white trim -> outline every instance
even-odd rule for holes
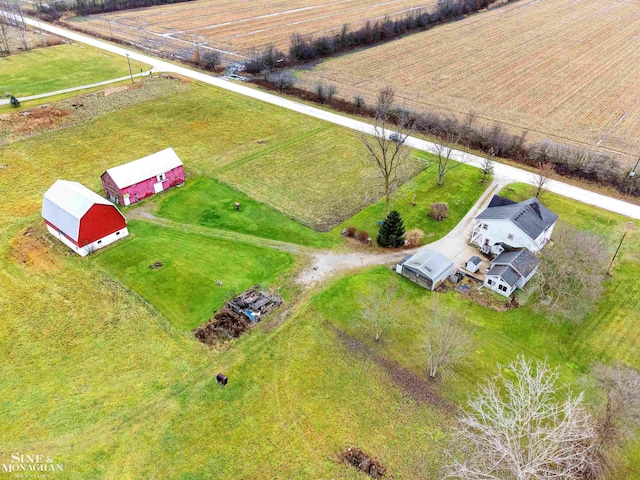
[[[83,257],[87,256],[89,253],[105,247],[115,242],[116,241],[129,235],[127,227],[124,228],[102,238],[84,247],[79,247],[61,233],[56,230],[49,225],[47,225],[48,232],[58,239],[76,253]]]

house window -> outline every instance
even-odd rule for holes
[[[116,231],[116,236],[119,236],[120,234],[119,230],[117,233]]]
[[[487,283],[488,285],[492,285],[493,284],[493,280],[491,279],[487,279]]]
[[[96,243],[101,244],[102,242],[102,240],[100,240]]]
[[[500,285],[499,284],[498,289],[504,292],[508,291],[507,290],[507,286],[506,288],[504,285]]]
[[[514,235],[512,234],[508,234],[507,237],[508,240],[512,240],[514,239]]]
[[[162,182],[166,180],[166,174],[164,173],[157,175],[157,180],[158,182]]]
[[[487,230],[488,228],[488,224],[484,224],[483,222],[482,227],[482,229]]]

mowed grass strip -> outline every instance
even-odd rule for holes
[[[0,58],[0,95],[11,93],[17,97],[27,96],[50,92],[104,81],[122,77],[129,75],[129,67],[125,57],[102,51],[88,46],[76,44],[63,44],[50,47],[36,49],[22,53]],[[150,66],[143,63],[131,60],[131,69],[134,74],[149,70]]]
[[[391,210],[397,210],[401,214],[406,230],[417,228],[426,233],[422,243],[432,242],[442,237],[452,230],[468,212],[480,197],[491,182],[481,183],[481,174],[479,170],[470,166],[463,165],[455,169],[446,177],[443,186],[437,186],[437,166],[431,162],[430,166],[401,186],[391,197]],[[384,198],[365,208],[334,229],[337,234],[344,228],[353,226],[360,230],[366,230],[374,239],[380,227],[378,223],[384,221]],[[437,221],[430,217],[429,212],[430,206],[438,201],[449,205],[449,217],[442,221]],[[415,153],[426,160],[434,159],[431,155],[420,152]],[[410,204],[415,201],[415,207]]]
[[[184,232],[170,227],[160,227],[146,222],[134,221],[128,225],[133,238],[125,240],[97,256],[98,264],[152,304],[180,330],[191,330],[212,317],[213,311],[219,309],[229,297],[230,292],[238,293],[256,284],[267,286],[293,265],[294,256],[281,251]],[[148,267],[156,262],[161,262],[165,265],[155,270]],[[216,285],[217,279],[222,282],[223,286]]]
[[[329,247],[339,243],[338,238],[325,233],[319,233],[297,222],[277,211],[214,179],[202,177],[189,181],[188,186],[176,190],[163,198],[155,215],[178,222],[225,230],[312,247]],[[240,203],[240,210],[235,209],[235,202]]]

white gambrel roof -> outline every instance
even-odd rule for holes
[[[94,204],[100,204],[114,206],[111,202],[95,193],[79,183],[70,181],[58,180],[44,193],[42,212],[42,217],[57,228],[75,241],[78,241],[80,222],[81,219]]]
[[[182,162],[172,148],[171,147],[126,164],[111,168],[106,171],[110,176],[118,188],[122,189],[167,172],[184,164]]]

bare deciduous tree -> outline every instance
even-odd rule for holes
[[[389,214],[390,208],[390,196],[401,180],[399,173],[408,157],[408,150],[405,144],[407,139],[408,119],[404,115],[398,118],[395,131],[391,128],[391,115],[395,94],[393,88],[385,87],[380,92],[378,97],[373,137],[364,133],[359,137],[368,152],[368,158],[376,167],[383,181],[385,200],[385,216]]]
[[[468,354],[468,349],[471,343],[471,338],[461,324],[458,317],[453,312],[445,313],[441,312],[437,301],[434,299],[432,311],[427,323],[426,330],[427,339],[425,345],[428,357],[427,373],[430,379],[435,379],[438,375],[444,376],[462,362]]]
[[[460,134],[446,131],[439,141],[435,142],[438,168],[438,185],[443,186],[445,176],[451,171],[468,162],[465,157],[458,161],[453,160],[451,157],[453,153],[454,147],[458,142],[460,138]]]
[[[462,417],[458,430],[461,449],[464,457],[454,462],[449,468],[449,477],[467,480],[490,479],[520,480],[583,479],[597,468],[595,422],[584,406],[582,395],[574,396],[568,391],[564,401],[556,401],[562,388],[556,386],[558,373],[543,362],[533,362],[521,357],[508,367],[512,373],[508,378],[501,372],[482,387],[480,393],[469,400],[469,412]]]
[[[390,328],[399,325],[400,308],[403,303],[396,300],[397,286],[394,282],[391,286],[383,290],[373,293],[362,302],[362,319],[361,326],[372,332],[375,342],[380,341],[384,332]]]
[[[546,187],[549,181],[551,180],[554,173],[554,167],[552,163],[547,163],[539,162],[537,167],[536,172],[533,176],[533,183],[536,188],[536,192],[535,196],[538,197],[540,194]]]
[[[599,437],[605,446],[611,446],[633,437],[640,426],[640,372],[632,368],[621,365],[609,366],[598,364],[594,369],[595,376],[606,394],[605,411],[600,415],[598,423]]]
[[[8,27],[7,22],[7,18],[3,15],[0,14],[0,51],[3,52],[10,53],[9,48]],[[4,9],[0,2],[0,10]]]
[[[538,271],[538,280],[541,292],[539,307],[545,311],[551,319],[558,316],[574,321],[578,321],[588,314],[603,291],[603,282],[606,276],[608,257],[608,246],[601,236],[577,229],[561,222],[554,231],[553,243],[541,251],[541,264]]]

